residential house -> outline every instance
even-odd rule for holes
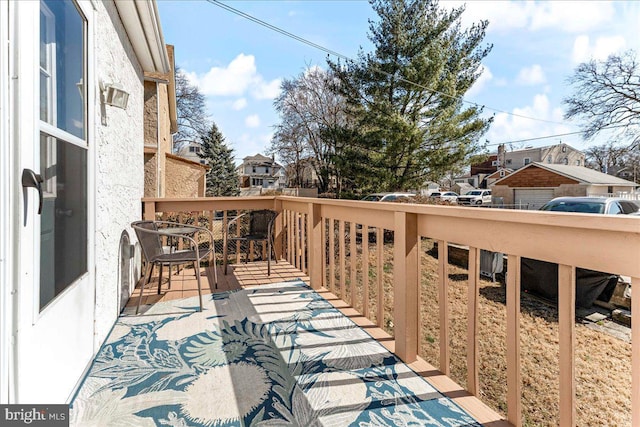
[[[178,149],[176,154],[182,157],[197,163],[204,164],[207,162],[203,159],[198,155],[202,152],[202,148],[201,144],[197,142],[191,141]]]
[[[68,403],[79,381],[114,324],[123,300],[127,299],[137,273],[132,267],[136,241],[129,223],[141,218],[141,198],[144,194],[145,87],[151,75],[165,75],[173,69],[162,34],[155,1],[44,0],[38,1],[0,1],[0,109],[0,236],[0,387],[0,403]]]
[[[488,188],[487,177],[502,169],[516,170],[535,162],[549,164],[553,164],[579,166],[585,166],[585,155],[579,150],[575,149],[567,144],[560,143],[553,145],[536,148],[532,147],[516,150],[506,151],[504,145],[498,146],[498,153],[490,155],[484,162],[471,165],[471,169],[470,174],[473,180],[472,185],[481,188]]]
[[[206,189],[206,174],[209,167],[205,165],[197,158],[186,159],[172,154],[173,148],[172,136],[177,130],[177,114],[175,82],[174,46],[166,45],[171,69],[167,73],[145,72],[144,77],[144,147],[145,197],[204,197]]]
[[[494,182],[491,186],[493,198],[500,197],[505,204],[519,204],[528,205],[529,210],[538,209],[546,202],[556,197],[567,196],[607,195],[622,192],[633,192],[637,186],[635,183],[594,170],[583,166],[550,164],[536,162],[519,169]]]
[[[248,156],[243,159],[243,162],[237,169],[240,179],[240,187],[243,188],[257,187],[267,189],[280,189],[286,187],[286,178],[285,169],[272,158],[257,153],[255,156]]]

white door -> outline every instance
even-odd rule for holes
[[[545,188],[543,189],[515,189],[514,202],[517,206],[518,204],[527,205],[527,210],[537,210],[547,202],[554,198],[554,188]]]
[[[89,92],[85,83],[88,79],[88,28],[87,11],[72,0],[42,0],[31,2],[15,2],[14,29],[16,35],[12,51],[15,79],[12,87],[17,109],[14,119],[13,141],[18,160],[16,182],[22,186],[14,222],[17,228],[19,270],[14,286],[16,313],[16,343],[12,361],[13,393],[9,400],[18,403],[66,403],[93,355],[94,306],[95,284],[91,269],[93,240],[92,223],[89,136],[92,129],[88,120]]]

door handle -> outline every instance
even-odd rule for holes
[[[43,179],[41,175],[37,174],[31,169],[23,169],[22,176],[23,197],[24,201],[25,211],[25,225],[26,223],[26,214],[28,203],[27,189],[31,187],[37,189],[39,197],[39,201],[38,214],[41,214],[43,205],[43,196],[42,185]]]

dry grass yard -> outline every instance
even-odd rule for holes
[[[579,426],[631,426],[631,344],[589,328],[579,322],[576,325],[576,355],[577,413]],[[521,339],[523,395],[524,426],[557,426],[559,421],[558,388],[558,333],[557,310],[524,293],[521,299]],[[506,416],[506,304],[505,285],[482,280],[480,288],[480,308],[479,327],[481,400]],[[421,252],[421,337],[421,356],[435,367],[439,365],[438,298],[437,281],[437,258],[429,254],[433,242],[424,239]],[[462,386],[466,385],[467,270],[449,264],[449,311],[451,322],[451,377]],[[393,243],[387,243],[384,249],[384,328],[391,334],[393,330],[392,320],[393,300],[392,284],[393,266]],[[375,322],[377,313],[376,292],[377,280],[376,243],[372,241],[369,245],[369,317]],[[346,286],[340,287],[339,247],[336,242],[335,259],[336,293],[346,302],[351,302],[350,247],[348,241],[345,249],[346,263],[345,276]],[[362,245],[357,243],[357,308],[362,311]]]

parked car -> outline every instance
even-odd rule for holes
[[[436,200],[439,200],[452,202],[456,203],[459,196],[456,192],[448,191],[446,192],[435,192],[430,195],[430,197]]]
[[[634,201],[620,198],[600,197],[558,197],[548,202],[540,208],[540,210],[558,212],[569,212],[588,213],[612,215],[623,214],[637,214],[640,209],[640,204]]]
[[[491,190],[472,190],[465,194],[457,197],[457,203],[463,205],[486,205],[491,204]]]
[[[392,202],[400,198],[408,198],[416,196],[414,193],[402,192],[387,192],[385,193],[376,193],[370,194],[366,196],[360,200],[367,201],[373,201]]]

